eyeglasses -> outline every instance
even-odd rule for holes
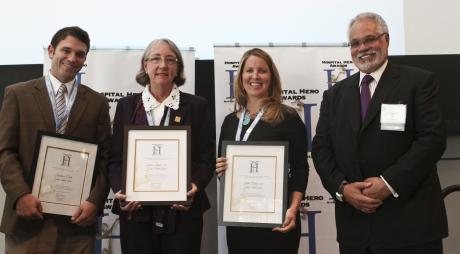
[[[361,45],[368,45],[375,42],[381,37],[384,35],[388,34],[386,33],[382,33],[378,35],[370,35],[362,39],[358,40],[359,39],[352,40],[349,42],[349,46],[352,48],[357,48]]]
[[[147,58],[143,61],[149,61],[155,64],[160,64],[163,60],[166,65],[171,66],[175,65],[178,61],[179,60],[175,57],[171,56],[161,57],[163,56],[155,56]]]

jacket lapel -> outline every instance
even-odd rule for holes
[[[398,74],[391,66],[389,62],[387,67],[383,73],[372,98],[369,104],[368,111],[365,119],[362,125],[361,132],[371,123],[381,110],[381,105],[384,101],[387,94],[392,91],[394,87],[398,84]]]
[[[80,84],[78,87],[77,94],[73,105],[72,106],[68,120],[65,132],[65,134],[71,134],[76,127],[78,122],[79,122],[85,111],[87,106],[88,106],[88,101],[85,95],[86,94],[86,90],[84,86]]]
[[[46,89],[45,77],[40,78],[42,79],[37,80],[33,86],[34,86],[33,92],[33,97],[38,108],[41,113],[43,121],[45,122],[46,128],[50,131],[55,131],[54,112],[53,112],[47,88]]]
[[[170,109],[170,114],[169,125],[182,125],[186,124],[184,123],[185,119],[184,118],[184,114],[183,110],[184,108],[183,106],[185,102],[184,99],[183,93],[181,91],[180,94],[180,101],[178,110]]]
[[[358,86],[359,80],[359,71],[358,73],[351,76],[349,82],[347,82],[345,102],[345,105],[349,105],[350,111],[347,113],[349,113],[348,117],[351,123],[352,128],[355,134],[359,133],[361,123],[360,114],[360,99],[359,84]]]

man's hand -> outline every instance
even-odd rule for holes
[[[372,177],[364,180],[365,182],[373,184],[370,187],[363,190],[363,194],[371,198],[378,199],[382,201],[383,201],[389,196],[392,194],[388,187],[383,180],[379,177]]]
[[[40,200],[38,198],[31,194],[25,194],[18,199],[16,205],[16,214],[20,217],[22,217],[28,219],[38,219],[42,220],[43,219],[42,208]]]
[[[192,200],[190,201],[193,202],[194,197],[197,192],[198,192],[198,188],[195,183],[192,182],[191,185],[192,185],[192,189],[191,190],[187,192],[187,197]],[[190,209],[190,207],[189,205],[185,205],[173,204],[171,207],[171,209],[180,210],[186,211]]]
[[[343,192],[343,196],[345,201],[357,209],[365,213],[374,213],[378,207],[382,204],[382,201],[378,199],[366,196],[363,192],[367,189],[372,187],[372,182],[355,182],[353,183],[349,183],[344,186]]]
[[[92,203],[88,201],[84,201],[80,206],[78,209],[71,218],[71,223],[76,224],[79,226],[87,226],[91,225],[96,222],[97,214],[97,210],[96,206]]]
[[[120,209],[124,212],[126,212],[130,214],[135,211],[143,208],[140,202],[136,201],[131,201],[126,203],[125,201],[127,197],[127,196],[121,193],[121,191],[119,191],[115,194],[114,198],[119,200],[120,204]]]

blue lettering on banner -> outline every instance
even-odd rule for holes
[[[301,236],[304,237],[308,237],[308,253],[311,254],[316,254],[316,234],[315,220],[316,214],[318,214],[322,212],[320,211],[309,211],[305,213],[308,215],[307,216],[308,228],[308,233],[302,233]]]
[[[311,109],[312,107],[318,105],[316,104],[305,104],[303,105],[304,109],[304,124],[307,132],[308,144],[308,152],[311,152],[312,140],[312,135],[311,114],[312,116]]]
[[[102,252],[102,237],[96,237],[95,248],[95,254],[101,254]],[[108,216],[110,214],[104,213],[103,215],[98,217],[97,226],[97,230],[96,235],[98,235],[102,236],[102,219],[104,216]]]
[[[78,74],[77,72],[76,78],[76,82],[79,84],[81,84],[81,77],[85,74],[87,73],[84,72],[79,72]]]
[[[351,71],[352,73],[353,69],[344,69],[345,73],[346,71],[346,76],[347,78],[351,76]]]
[[[332,87],[333,83],[332,78],[332,71],[333,73],[334,69],[324,69],[325,72],[326,70],[327,77],[327,81],[328,89]]]
[[[107,253],[107,248],[103,248],[102,244],[102,240],[105,240],[110,241],[110,239],[120,239],[120,235],[113,235],[110,231],[108,235],[106,230],[111,230],[113,226],[114,225],[108,225],[103,222],[103,217],[106,217],[110,215],[110,214],[106,212],[105,211],[103,215],[98,217],[97,222],[96,236],[95,247],[95,254],[102,254]],[[106,202],[105,209],[109,209],[110,210],[112,208],[113,200],[114,199],[110,198],[106,200]]]
[[[338,79],[340,75],[344,73],[347,76],[344,78],[349,78],[347,77],[351,76],[351,71],[352,73],[353,69],[347,69],[343,68],[342,70],[341,68],[336,76],[333,76],[333,74],[336,69],[324,69],[327,75],[327,81],[328,89],[332,87],[332,85],[336,83],[339,79]]]
[[[229,97],[226,97],[226,99],[233,100],[234,98],[234,79],[235,75],[234,73],[238,70],[225,70],[229,75]]]

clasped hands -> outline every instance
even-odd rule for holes
[[[343,192],[343,196],[345,201],[357,209],[365,213],[372,213],[376,212],[377,208],[381,206],[386,198],[391,195],[391,191],[390,191],[385,183],[382,178],[378,177],[371,177],[366,179],[362,182],[357,182],[349,183],[344,186]]]

